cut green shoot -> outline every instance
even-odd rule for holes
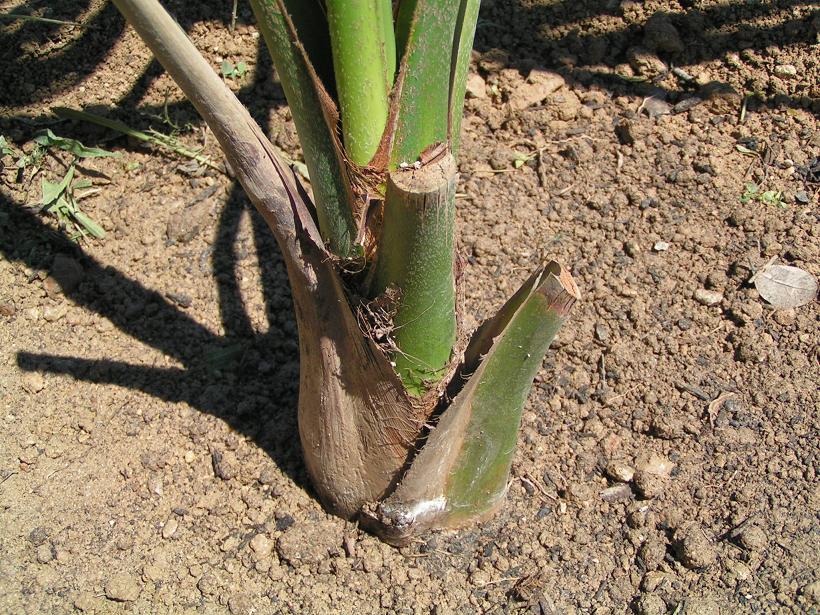
[[[446,153],[441,159],[416,169],[412,167],[395,171],[389,175],[381,244],[390,248],[380,251],[375,267],[375,295],[394,289],[398,294],[393,321],[393,338],[397,347],[391,358],[409,394],[419,396],[444,376],[456,338],[457,330],[454,267],[454,202],[456,186],[456,166],[452,156]]]
[[[462,374],[469,379],[444,413],[394,493],[381,504],[376,515],[368,519],[385,539],[396,544],[404,544],[429,527],[458,526],[492,513],[502,502],[506,491],[523,408],[534,377],[541,366],[545,352],[578,297],[578,291],[569,274],[556,263],[552,262],[540,268],[502,308],[497,315],[479,328],[467,348]]]

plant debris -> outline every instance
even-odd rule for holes
[[[754,276],[754,285],[762,297],[773,306],[780,309],[796,308],[809,303],[814,300],[817,294],[818,286],[816,278],[802,269],[793,266],[769,264]]]

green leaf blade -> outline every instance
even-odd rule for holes
[[[76,208],[72,213],[72,217],[87,231],[93,236],[98,239],[105,239],[106,234],[103,228],[91,218]]]
[[[34,142],[44,147],[49,148],[54,147],[68,152],[80,158],[119,157],[120,152],[113,152],[99,148],[86,146],[77,140],[58,136],[53,133],[49,128],[38,133],[33,139]]]
[[[69,168],[66,174],[59,183],[54,183],[44,179],[41,179],[41,186],[42,194],[41,203],[44,207],[56,201],[65,192],[73,178],[75,170],[73,165],[69,167]]]

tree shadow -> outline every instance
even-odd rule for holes
[[[117,42],[125,34],[126,22],[113,3],[103,0],[76,0],[49,2],[43,12],[43,3],[37,0],[29,0],[15,10],[13,14],[36,15],[71,23],[67,24],[55,24],[23,20],[0,20],[0,58],[3,68],[3,87],[0,87],[0,108],[5,107],[13,112],[15,108],[46,100],[77,86],[105,62]],[[184,0],[172,0],[162,3],[183,29],[190,34],[196,25],[203,22],[220,22],[226,25],[230,22],[231,2],[188,2]],[[162,75],[163,70],[156,60],[152,60],[137,77],[131,89],[116,105],[127,110],[136,105],[155,79]],[[247,3],[240,3],[239,17],[242,22],[253,19]],[[239,90],[240,98],[246,97],[260,84],[253,82]],[[186,102],[171,107],[183,106],[189,108]]]
[[[627,62],[626,53],[630,47],[642,44],[649,14],[637,3],[602,0],[595,2],[530,2],[521,0],[483,2],[474,47],[482,53],[496,48],[508,52],[507,67],[526,70],[535,63],[558,70],[569,80],[587,85],[592,83],[621,94],[643,94],[648,86],[601,71]],[[78,27],[32,22],[0,22],[0,57],[3,61],[6,87],[0,89],[0,104],[11,109],[53,96],[73,87],[102,64],[125,29],[125,22],[111,3],[99,3],[95,0],[50,3],[48,16],[73,22],[98,6]],[[678,30],[685,47],[677,53],[659,53],[668,64],[687,65],[723,57],[728,53],[750,50],[767,54],[771,47],[816,43],[818,9],[778,21],[776,13],[810,6],[803,0],[786,0],[735,2],[700,7],[699,0],[679,0],[682,11],[663,15]],[[226,25],[230,19],[230,3],[170,1],[164,4],[188,33],[200,22],[220,22]],[[130,112],[162,70],[155,61],[149,64],[117,106]],[[779,102],[804,107],[817,101],[815,96],[781,96]],[[239,90],[240,99],[252,100],[256,82]],[[240,3],[240,19],[247,21],[253,19],[247,3]],[[31,0],[18,12],[31,12],[39,2]],[[279,93],[272,97],[277,105],[285,102]],[[191,108],[183,102],[170,106],[175,112],[177,107]],[[598,22],[616,24],[604,31]]]
[[[214,335],[162,295],[79,251],[76,245],[52,231],[21,205],[11,204],[5,237],[0,236],[0,252],[31,267],[47,267],[42,254],[68,253],[80,257],[86,269],[86,281],[75,289],[65,288],[66,297],[108,319],[123,332],[181,362],[182,368],[157,368],[119,362],[21,352],[17,361],[22,370],[67,374],[83,381],[112,384],[139,390],[166,401],[183,403],[224,420],[235,430],[248,436],[270,455],[276,464],[302,486],[307,483],[297,438],[298,344],[287,278],[279,252],[263,220],[249,205],[240,188],[234,185],[220,217],[210,265],[218,286],[220,312],[225,336]],[[483,6],[475,46],[481,51],[499,48],[509,51],[508,67],[523,69],[535,63],[558,69],[574,82],[599,84],[617,93],[643,93],[647,86],[596,72],[596,65],[614,66],[625,61],[626,49],[641,39],[645,20],[628,23],[621,29],[603,34],[580,25],[558,35],[558,28],[598,17],[622,18],[622,5],[614,2],[531,4],[518,0]],[[39,59],[19,52],[22,46],[63,36],[61,27],[25,22],[9,35],[4,27],[1,47],[7,86],[0,89],[0,104],[15,107],[45,99],[73,87],[101,64],[124,31],[124,21],[109,2],[82,25],[80,35]],[[683,53],[663,59],[693,63],[743,49],[762,50],[773,44],[811,43],[813,32],[810,16],[774,24],[760,19],[776,11],[804,5],[796,0],[723,5],[707,9],[692,8],[670,18],[688,44]],[[269,330],[263,335],[256,333],[244,305],[235,271],[241,256],[237,240],[242,213],[249,208],[260,265]],[[263,127],[267,126],[270,109],[285,102],[280,90],[271,91],[272,69],[262,44],[258,45],[256,78],[237,93]],[[228,21],[230,3],[173,1],[165,3],[187,32],[200,21]],[[153,82],[163,73],[156,61],[150,63],[115,107],[131,117]],[[89,11],[93,0],[83,0],[76,3],[59,3],[64,12],[49,16],[70,20]],[[194,118],[192,106],[185,101],[169,106],[170,114]],[[125,306],[137,301],[147,307],[139,318],[130,318]],[[46,242],[35,249],[16,239],[21,236]],[[140,106],[140,111],[159,115],[161,106]],[[794,98],[795,106],[807,101]]]
[[[16,357],[21,370],[70,375],[80,381],[115,385],[138,390],[168,402],[185,402],[193,408],[224,420],[230,427],[255,441],[295,483],[307,488],[308,483],[297,435],[296,409],[298,398],[299,365],[297,332],[286,271],[274,238],[263,219],[252,207],[238,184],[234,184],[220,213],[209,266],[217,283],[220,316],[225,334],[216,336],[160,293],[146,287],[113,268],[83,253],[79,246],[40,221],[34,212],[9,201],[6,229],[0,229],[0,250],[7,259],[22,262],[30,267],[49,269],[50,255],[67,254],[79,259],[85,271],[82,283],[75,287],[58,278],[66,298],[104,317],[129,336],[156,349],[182,364],[180,368],[151,367],[123,362],[21,352]],[[240,222],[245,212],[250,214],[269,328],[263,335],[255,331],[243,300],[236,273],[239,262],[249,256],[246,245],[238,245]],[[270,77],[272,68],[262,45],[258,51],[257,83]],[[266,127],[268,108],[257,107],[255,116]],[[133,316],[135,305],[140,306],[138,318]]]
[[[3,67],[4,87],[0,88],[0,105],[11,107],[32,103],[73,87],[104,61],[114,43],[124,32],[125,22],[112,3],[105,3],[95,12],[92,0],[50,4],[44,15],[51,19],[76,23],[80,25],[65,25],[23,20],[0,20],[0,61]],[[38,2],[26,2],[13,13],[27,15],[38,14]]]
[[[675,26],[683,46],[674,52],[659,50],[658,54],[669,66],[691,65],[724,57],[729,53],[745,51],[758,52],[765,58],[771,50],[797,44],[812,45],[816,42],[818,8],[798,16],[791,11],[809,6],[804,0],[787,0],[736,2],[700,7],[698,0],[680,0],[682,12],[666,13],[659,11],[651,14],[641,3],[601,0],[597,2],[573,2],[568,0],[550,3],[514,1],[483,2],[475,39],[475,49],[483,53],[493,50],[504,52],[508,67],[527,71],[535,64],[556,70],[572,82],[588,85],[592,83],[618,94],[643,94],[651,85],[617,77],[611,70],[618,65],[628,63],[627,51],[632,47],[645,45],[648,21],[659,18]],[[780,103],[803,106],[816,102],[816,98],[798,95],[780,97]],[[787,12],[788,18],[777,18],[779,12]],[[776,92],[760,92],[773,98]]]

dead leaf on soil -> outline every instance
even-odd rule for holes
[[[638,111],[639,113],[644,110],[651,120],[660,116],[670,114],[672,110],[672,106],[670,104],[659,98],[654,96],[651,96],[644,99]]]
[[[710,427],[714,428],[715,420],[722,406],[727,400],[735,398],[736,394],[731,392],[727,392],[722,394],[708,404],[707,410]]]
[[[799,307],[813,301],[817,293],[818,287],[817,280],[809,273],[797,267],[782,265],[768,265],[755,276],[754,281],[755,287],[763,298],[775,307],[783,309]]]

